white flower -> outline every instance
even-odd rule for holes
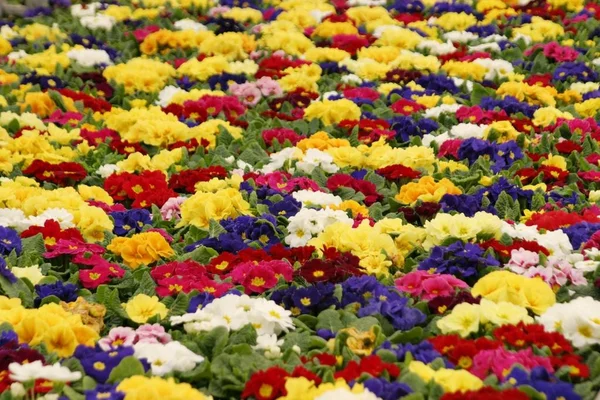
[[[360,393],[353,393],[349,390],[345,388],[338,388],[326,392],[316,397],[315,396],[315,400],[382,400],[367,389]]]
[[[102,4],[98,2],[94,2],[85,5],[81,4],[75,4],[71,6],[70,10],[73,17],[79,18],[89,16],[95,16],[96,12],[101,5]]]
[[[177,341],[172,341],[165,344],[159,343],[138,343],[134,345],[135,353],[135,357],[145,359],[150,363],[153,375],[162,376],[173,371],[184,372],[192,370],[199,363],[204,362],[204,357],[193,352]]]
[[[60,225],[62,229],[66,229],[71,228],[75,226],[74,222],[73,224],[74,217],[69,211],[63,208],[48,208],[41,214],[37,217],[44,219],[44,222],[51,219],[57,221]]]
[[[583,94],[594,91],[600,89],[600,84],[599,84],[595,82],[575,82],[570,85],[569,89],[578,92],[579,94]]]
[[[329,193],[321,192],[315,192],[308,190],[299,190],[292,194],[293,198],[300,202],[304,205],[318,205],[322,206],[329,205],[336,205],[342,203],[342,198]]]
[[[452,127],[449,133],[451,137],[456,138],[464,139],[473,138],[483,138],[487,125],[481,124],[460,123]]]
[[[103,29],[108,31],[112,30],[113,27],[116,23],[116,19],[110,16],[99,14],[91,16],[85,16],[80,19],[81,25],[85,27],[93,30],[98,29]]]
[[[500,52],[501,50],[500,46],[496,43],[484,43],[477,45],[469,46],[469,52],[473,53],[476,52]]]
[[[561,331],[566,338],[572,342],[575,347],[583,347],[587,345],[600,343],[600,302],[597,301],[590,297],[579,297],[567,303],[559,303],[555,304],[546,310],[546,312],[537,318],[537,322],[544,326],[547,331]]]
[[[99,175],[103,178],[107,178],[114,173],[119,172],[121,168],[115,164],[105,164],[101,166],[100,166],[96,172]]]
[[[350,6],[381,6],[386,4],[386,0],[348,0],[347,3]]]
[[[360,84],[364,81],[361,78],[354,74],[346,74],[341,77],[341,81],[344,83],[353,83]]]
[[[9,26],[7,25],[3,25],[0,29],[0,37],[5,38],[3,39],[9,40],[13,39],[19,36],[20,35]]]
[[[538,235],[537,241],[540,245],[546,248],[550,251],[552,255],[557,255],[561,254],[566,255],[572,253],[573,249],[568,236],[560,229],[553,231],[547,231],[546,233]]]
[[[339,167],[335,164],[332,156],[327,153],[317,149],[309,149],[304,156],[301,161],[296,163],[296,167],[302,171],[309,174],[317,167],[328,173],[334,173],[338,171]]]
[[[452,31],[444,34],[443,35],[443,39],[452,42],[466,43],[467,42],[478,39],[479,37],[478,35],[470,32],[462,31]]]
[[[459,78],[453,77],[451,77],[451,78],[456,86],[460,87],[461,86],[464,84],[466,88],[469,92],[473,90],[473,82]]]
[[[592,59],[592,64],[596,66],[600,66],[600,57],[598,58],[597,58],[593,60]]]
[[[417,45],[417,49],[422,50],[428,50],[429,54],[437,56],[453,53],[456,49],[453,44],[449,41],[445,43],[441,43],[437,41],[433,40],[423,40]]]
[[[82,378],[82,374],[77,371],[73,372],[67,368],[57,363],[53,365],[43,365],[41,361],[37,360],[26,364],[12,363],[9,366],[10,377],[13,381],[22,382],[26,382],[38,379],[43,379],[51,381],[66,382],[76,381]]]
[[[317,24],[321,23],[322,19],[332,14],[332,12],[330,11],[323,11],[318,9],[314,9],[310,11],[310,15],[317,21]]]
[[[265,350],[265,356],[272,359],[277,358],[281,356],[281,347],[284,342],[283,338],[278,340],[277,335],[273,334],[263,335],[257,337],[257,344],[252,348],[259,350]]]
[[[206,31],[208,28],[204,25],[198,22],[191,19],[181,19],[183,20],[179,20],[174,23],[174,27],[179,30],[192,30],[197,32],[202,31]]]
[[[175,86],[170,85],[163,88],[158,94],[158,98],[155,102],[156,105],[163,107],[167,107],[170,103],[175,94],[185,91],[180,88]]]
[[[498,42],[504,41],[509,39],[506,36],[497,34],[494,34],[480,38],[483,43]]]
[[[105,50],[93,49],[74,49],[67,52],[67,56],[71,59],[76,61],[80,65],[86,67],[91,67],[99,65],[111,65],[112,63],[109,54]]]
[[[293,248],[305,246],[313,237],[311,233],[311,226],[309,222],[310,221],[297,219],[290,222],[287,228],[289,233],[284,239],[286,244]]]
[[[9,61],[15,61],[22,58],[27,57],[29,54],[23,50],[17,50],[19,51],[15,51],[8,54],[7,57]]]
[[[27,218],[22,210],[14,208],[0,208],[0,226],[9,227],[17,229],[17,231],[21,231],[27,229],[30,225],[26,222]]]
[[[472,62],[480,65],[484,67],[488,70],[484,78],[488,80],[492,80],[498,77],[500,78],[505,77],[513,73],[514,69],[513,64],[505,60],[482,59],[480,58]]]
[[[10,385],[11,395],[14,397],[24,397],[27,393],[24,387],[24,385],[19,382],[15,382]]]
[[[437,118],[443,113],[456,113],[457,110],[462,107],[460,104],[442,104],[442,105],[427,109],[424,113],[424,117],[429,118]]]
[[[301,158],[303,152],[299,149],[294,147],[289,147],[275,153],[270,154],[270,162],[263,167],[260,172],[264,174],[273,172],[283,167],[286,162],[291,162],[292,160]]]
[[[373,36],[377,38],[381,38],[381,37],[385,31],[390,30],[396,30],[400,31],[404,28],[394,25],[379,25],[381,26],[377,26],[373,32]]]
[[[516,42],[520,39],[522,39],[526,45],[530,45],[533,41],[533,39],[528,35],[523,34],[521,33],[517,33],[519,34],[514,35],[512,40],[515,42]]]

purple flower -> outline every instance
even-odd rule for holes
[[[114,220],[114,228],[113,232],[118,236],[125,236],[132,232],[137,233],[141,232],[143,227],[146,225],[151,225],[152,221],[151,215],[149,211],[144,209],[134,209],[122,212],[113,212],[110,214]]]
[[[511,96],[507,96],[502,99],[498,100],[490,97],[485,97],[481,99],[480,106],[483,109],[488,110],[492,110],[496,108],[506,111],[507,114],[514,114],[521,113],[525,115],[530,118],[533,118],[533,115],[539,107],[530,105],[528,103],[522,102]]]
[[[16,231],[10,228],[0,226],[0,255],[9,255],[13,250],[19,255],[22,250],[22,243],[20,238]]]
[[[47,284],[41,285],[36,285],[35,290],[38,297],[34,301],[34,306],[39,307],[43,299],[50,296],[55,296],[64,301],[68,303],[76,300],[78,296],[78,288],[75,284],[67,283],[66,284],[59,280],[54,283]]]
[[[410,353],[413,359],[428,364],[438,358],[444,358],[433,346],[429,341],[423,341],[418,344],[407,343],[405,344],[393,344],[386,340],[381,346],[380,349],[384,349],[392,352],[396,355],[398,362],[404,362],[408,353]],[[447,366],[450,367],[452,364],[446,361]]]
[[[190,299],[187,311],[188,313],[192,313],[204,307],[212,302],[216,298],[208,292],[203,292],[195,296]]]
[[[478,277],[480,271],[490,266],[499,266],[500,262],[491,256],[485,256],[482,248],[475,244],[458,241],[447,247],[437,246],[432,249],[429,257],[421,262],[418,267],[419,270],[432,271],[442,274],[450,274],[460,279],[469,280],[473,280]]]
[[[107,399],[116,400],[123,400],[126,394],[117,390],[117,385],[107,384],[98,384],[95,389],[91,390],[87,390],[84,392],[85,396],[85,400],[103,400]]]
[[[291,287],[273,292],[270,299],[285,308],[292,311],[295,316],[302,314],[307,314],[316,315],[320,312],[332,306],[339,307],[338,302],[334,295],[335,285],[328,283],[317,283],[312,286],[305,288]]]
[[[559,65],[555,70],[553,74],[553,80],[561,81],[565,81],[572,77],[573,77],[575,81],[584,82],[596,81],[598,78],[598,74],[593,70],[587,66],[583,63],[577,62],[566,62]]]
[[[399,399],[413,392],[411,388],[406,383],[398,382],[390,382],[382,378],[370,378],[363,382],[364,387],[374,394],[379,398],[383,400],[394,400]]]
[[[112,370],[126,357],[134,355],[134,348],[130,346],[121,346],[115,349],[111,349],[110,351],[104,351],[99,348],[90,348],[78,351],[82,346],[79,345],[74,356],[79,359],[85,371],[86,375],[90,376],[100,383],[105,383],[109,377]]]
[[[426,8],[421,0],[396,0],[392,5],[388,7],[390,10],[394,10],[400,13],[420,13]]]
[[[364,307],[359,310],[358,316],[362,317],[379,314],[388,320],[396,330],[409,330],[425,322],[426,316],[420,310],[407,306],[408,298],[401,298],[396,300],[372,301]]]
[[[221,90],[225,91],[229,89],[229,85],[232,81],[236,83],[241,84],[247,81],[247,78],[245,74],[241,74],[221,73],[223,74],[215,75],[211,76],[208,80],[209,87],[213,90]]]
[[[568,236],[571,243],[574,249],[579,249],[583,243],[587,242],[592,235],[596,232],[600,230],[600,224],[594,224],[587,222],[582,222],[562,229],[564,233]]]

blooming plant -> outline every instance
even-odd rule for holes
[[[592,0],[104,0],[51,0],[48,7],[29,8],[22,17],[0,17],[0,399],[136,400],[203,399],[309,400],[598,399],[600,378],[600,6]]]

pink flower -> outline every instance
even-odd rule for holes
[[[60,110],[56,110],[48,118],[43,121],[47,123],[49,122],[64,125],[69,124],[73,126],[77,125],[79,121],[83,118],[82,114],[75,112],[64,112]]]
[[[100,245],[86,243],[81,241],[77,239],[60,239],[54,246],[52,250],[43,254],[44,258],[52,258],[67,254],[72,255],[84,254],[85,252],[102,254],[105,252],[105,248]]]
[[[89,205],[94,206],[100,208],[105,212],[107,213],[116,212],[127,211],[127,210],[123,205],[119,203],[115,203],[114,205],[109,205],[103,202],[92,200],[88,200],[86,201]]]
[[[270,77],[263,77],[255,82],[256,86],[261,92],[263,96],[279,96],[283,94],[283,91],[278,82],[274,80]]]
[[[137,335],[137,343],[169,343],[172,339],[170,334],[168,334],[162,326],[158,324],[144,324],[137,328],[135,332]]]
[[[559,62],[569,62],[574,61],[579,57],[580,53],[571,47],[566,46],[562,46],[556,42],[550,42],[544,46],[543,52],[546,57],[554,59]]]
[[[278,280],[272,270],[266,267],[261,265],[257,265],[250,270],[242,283],[246,292],[249,293],[262,293],[276,285]]]
[[[111,350],[113,348],[121,346],[133,346],[136,339],[136,332],[132,328],[126,327],[116,327],[111,329],[107,337],[103,338],[98,341],[98,344],[101,349],[105,351]]]
[[[160,28],[159,26],[155,25],[152,25],[133,31],[133,34],[135,38],[138,42],[143,42],[146,37],[152,33],[156,32],[161,29]],[[131,33],[127,32],[124,34],[127,35]]]
[[[531,267],[537,266],[540,261],[538,252],[537,253],[520,248],[519,250],[511,250],[511,258],[505,266],[509,268],[513,271],[521,274]]]
[[[272,260],[274,261],[269,261],[261,263],[260,265],[270,269],[277,278],[283,277],[285,281],[290,282],[293,277],[293,269],[289,262],[281,260]]]
[[[240,99],[243,104],[250,106],[254,106],[259,102],[262,97],[261,91],[258,87],[251,83],[244,83],[242,84],[232,84],[230,87],[231,93]]]
[[[425,293],[421,296],[423,300],[429,300],[439,296],[451,296],[454,292],[454,288],[443,278],[438,276],[430,279],[426,279],[421,283]]]
[[[490,372],[494,373],[499,379],[505,378],[517,363],[529,371],[535,367],[542,366],[551,374],[554,370],[550,362],[549,358],[535,355],[530,347],[525,350],[521,350],[517,352],[512,352],[502,347],[492,350],[484,350],[479,352],[473,359],[473,365],[470,372],[482,379],[486,378]]]
[[[246,278],[250,272],[256,265],[252,262],[246,262],[238,264],[229,274],[232,278],[234,283],[243,283]]]
[[[417,270],[409,273],[395,281],[395,287],[401,291],[406,292],[414,296],[420,296],[423,291],[422,282],[427,277],[431,274],[425,271],[421,271]]]
[[[168,199],[160,209],[161,216],[163,220],[168,221],[174,218],[176,219],[180,219],[180,208],[183,203],[188,198],[184,197],[173,197]]]

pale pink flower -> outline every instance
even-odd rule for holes
[[[230,7],[226,6],[218,6],[210,9],[209,8],[208,15],[208,16],[212,17],[216,17],[230,10]]]
[[[161,216],[163,220],[168,221],[174,218],[179,220],[180,216],[180,210],[181,204],[188,198],[184,197],[173,197],[168,199],[160,209]]]
[[[164,344],[169,342],[172,340],[171,335],[166,332],[163,326],[159,324],[144,324],[137,328],[135,332],[137,335],[137,343],[160,343]]]
[[[98,344],[101,349],[105,351],[121,346],[133,346],[137,336],[135,331],[131,328],[127,327],[116,327],[111,329],[107,337],[103,338],[98,341]]]
[[[270,77],[263,77],[256,81],[256,85],[261,92],[263,96],[280,96],[284,93],[278,82],[274,80]]]
[[[261,100],[262,96],[260,89],[253,85],[248,85],[243,88],[241,93],[238,96],[243,104],[249,106],[253,106],[257,104]]]

